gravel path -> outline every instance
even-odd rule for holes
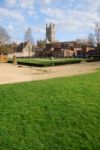
[[[0,63],[0,84],[12,83],[19,82],[29,81],[36,80],[42,80],[51,78],[60,77],[76,75],[88,73],[93,72],[96,70],[94,69],[100,68],[100,62],[94,62],[92,63],[85,63],[69,65],[60,66],[50,67],[43,68],[31,67],[16,65],[4,63]]]

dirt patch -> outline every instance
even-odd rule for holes
[[[36,80],[42,80],[51,78],[60,77],[76,75],[83,74],[87,73],[94,72],[96,68],[100,69],[100,62],[94,62],[92,63],[85,63],[69,65],[59,66],[50,67],[42,68],[33,67],[21,66],[20,67],[16,65],[4,63],[0,63],[0,84],[12,83],[19,82],[29,81]]]

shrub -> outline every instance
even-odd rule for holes
[[[53,61],[49,60],[51,61],[39,61],[35,62],[37,61],[33,62],[35,61],[31,62],[33,61],[18,60],[17,63],[23,65],[34,66],[39,67],[43,67],[56,66],[64,65],[69,64],[74,64],[82,62],[81,61],[81,59],[71,59],[69,60],[65,60]],[[10,59],[9,63],[13,62],[11,60]]]

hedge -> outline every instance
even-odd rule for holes
[[[79,59],[77,60],[71,60],[57,61],[45,61],[41,62],[43,61],[35,63],[33,62],[29,62],[17,61],[17,64],[30,66],[43,67],[56,66],[64,65],[69,64],[74,64],[79,63],[82,61]],[[12,61],[9,61],[7,62],[12,63]]]

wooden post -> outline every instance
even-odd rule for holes
[[[13,55],[13,64],[16,65],[17,64],[16,57],[17,56]]]

